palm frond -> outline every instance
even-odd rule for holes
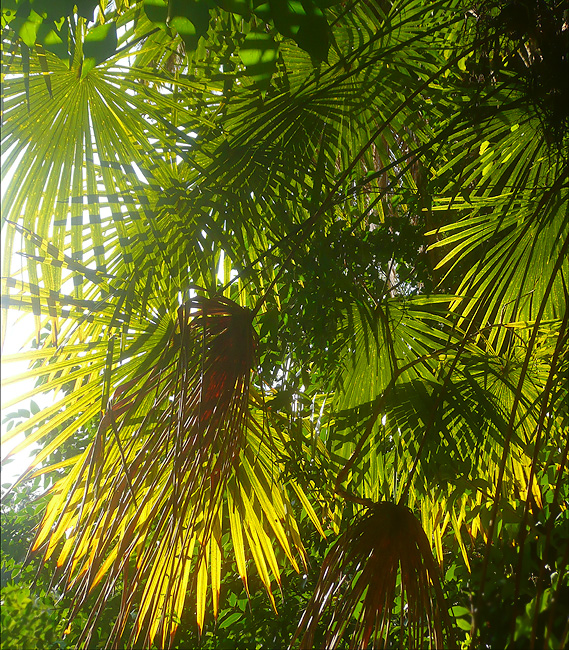
[[[400,647],[422,648],[428,639],[430,647],[442,648],[454,645],[453,634],[441,586],[438,568],[431,553],[430,545],[418,521],[406,507],[388,502],[380,502],[358,520],[341,536],[325,558],[314,594],[300,622],[297,636],[301,635],[300,646],[306,648],[317,646],[336,648],[346,635],[350,635],[349,648],[383,647],[393,639],[392,626],[399,627]],[[321,641],[317,641],[317,625],[325,622],[327,627]],[[398,602],[399,620],[393,617],[393,606],[396,595],[401,597]]]
[[[240,574],[247,585],[244,549],[248,548],[271,599],[271,575],[279,582],[278,564],[269,534],[274,535],[294,568],[298,569],[297,558],[304,563],[304,552],[286,491],[273,474],[275,459],[285,453],[284,445],[266,425],[259,422],[250,406],[250,383],[255,364],[256,341],[250,312],[225,298],[195,298],[179,307],[176,318],[155,340],[155,347],[148,350],[136,373],[117,387],[104,409],[95,438],[64,477],[52,487],[53,495],[32,550],[43,550],[44,562],[54,555],[65,588],[74,590],[77,608],[95,590],[98,595],[84,636],[86,643],[110,588],[120,579],[129,598],[123,602],[112,637],[117,643],[127,623],[133,594],[141,590],[140,605],[131,641],[144,634],[145,644],[158,637],[162,645],[171,644],[178,621],[184,610],[189,587],[196,594],[198,626],[203,626],[208,582],[211,582],[214,615],[218,610],[221,568],[221,532],[229,524]],[[132,351],[131,361],[123,356],[126,368],[136,357]]]

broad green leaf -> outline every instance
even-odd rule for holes
[[[84,58],[81,75],[83,79],[93,68],[114,55],[117,47],[117,29],[115,23],[108,22],[89,29],[85,37],[83,45],[83,52]]]
[[[260,87],[267,88],[271,78],[276,69],[277,58],[278,54],[278,45],[271,36],[265,32],[257,31],[251,31],[246,36],[244,41],[239,50],[239,56],[246,67],[247,73]]]

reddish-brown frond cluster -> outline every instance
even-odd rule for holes
[[[144,399],[152,396],[153,406],[159,424],[174,432],[177,450],[185,456],[202,450],[212,452],[232,452],[233,457],[237,454],[243,441],[243,427],[247,404],[251,371],[255,364],[256,340],[250,311],[223,297],[213,298],[195,298],[185,303],[178,309],[176,327],[167,345],[144,377],[136,377],[118,388],[101,422],[100,429],[106,429],[112,424],[120,428],[123,420],[127,421]]]
[[[438,568],[433,558],[428,541],[421,525],[408,508],[388,502],[381,502],[343,534],[324,560],[318,583],[311,601],[301,621],[297,635],[305,631],[300,643],[302,648],[315,647],[318,623],[326,622],[327,630],[317,646],[336,648],[343,636],[350,635],[350,648],[378,648],[386,647],[393,621],[399,628],[401,647],[423,648],[427,638],[431,648],[452,647],[452,633],[438,574]],[[397,589],[401,589],[401,604],[399,612],[392,611]],[[329,616],[325,615],[326,610],[331,610]]]
[[[256,342],[252,322],[252,314],[247,310],[224,298],[217,299],[203,299],[199,301],[199,311],[193,315],[190,328],[198,337],[201,335],[203,342],[203,370],[199,382],[199,422],[201,427],[210,428],[214,427],[231,412],[231,405],[236,400],[247,399],[250,373],[254,365]],[[181,306],[178,318],[187,318],[188,306]],[[181,329],[185,326],[179,319]]]

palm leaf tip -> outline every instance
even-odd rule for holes
[[[387,644],[392,620],[399,616],[401,647],[423,648],[427,639],[431,648],[453,647],[454,640],[437,567],[426,536],[419,522],[409,509],[404,506],[382,501],[342,535],[328,554],[324,561],[314,594],[302,618],[293,642],[302,634],[300,648],[320,646],[332,649],[338,647],[342,638],[350,634],[350,648],[382,648]],[[316,642],[318,624],[328,610],[327,631],[320,642]],[[402,592],[399,612],[392,611],[399,584]]]

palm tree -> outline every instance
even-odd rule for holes
[[[208,601],[217,616],[226,532],[243,583],[254,566],[275,608],[272,587],[285,563],[298,570],[307,560],[298,520],[305,513],[322,536],[329,527],[337,536],[296,636],[311,647],[318,622],[329,621],[326,647],[336,647],[350,629],[352,647],[382,646],[398,603],[401,641],[412,647],[452,645],[453,633],[439,573],[446,549],[461,557],[468,571],[479,562],[470,639],[476,643],[492,545],[515,534],[521,573],[526,535],[540,522],[546,530],[542,559],[548,557],[551,535],[563,524],[567,447],[567,283],[568,277],[567,88],[558,72],[567,67],[567,21],[561,2],[519,3],[530,18],[515,25],[507,3],[407,0],[348,3],[183,3],[129,1],[85,5],[66,16],[40,4],[3,9],[3,172],[8,179],[4,199],[4,307],[33,313],[38,334],[34,348],[5,358],[27,359],[37,386],[24,397],[50,391],[64,396],[12,430],[7,438],[30,432],[13,454],[36,442],[42,447],[25,476],[54,476],[50,501],[31,550],[52,566],[54,579],[76,599],[72,616],[90,598],[89,622],[80,641],[85,645],[116,585],[122,584],[122,602],[109,643],[171,646],[191,593],[201,629]],[[568,558],[561,554],[540,570],[531,638],[535,644],[542,597],[557,598]],[[568,634],[549,623],[544,642],[562,643]],[[87,427],[91,432],[88,445],[73,443]]]

